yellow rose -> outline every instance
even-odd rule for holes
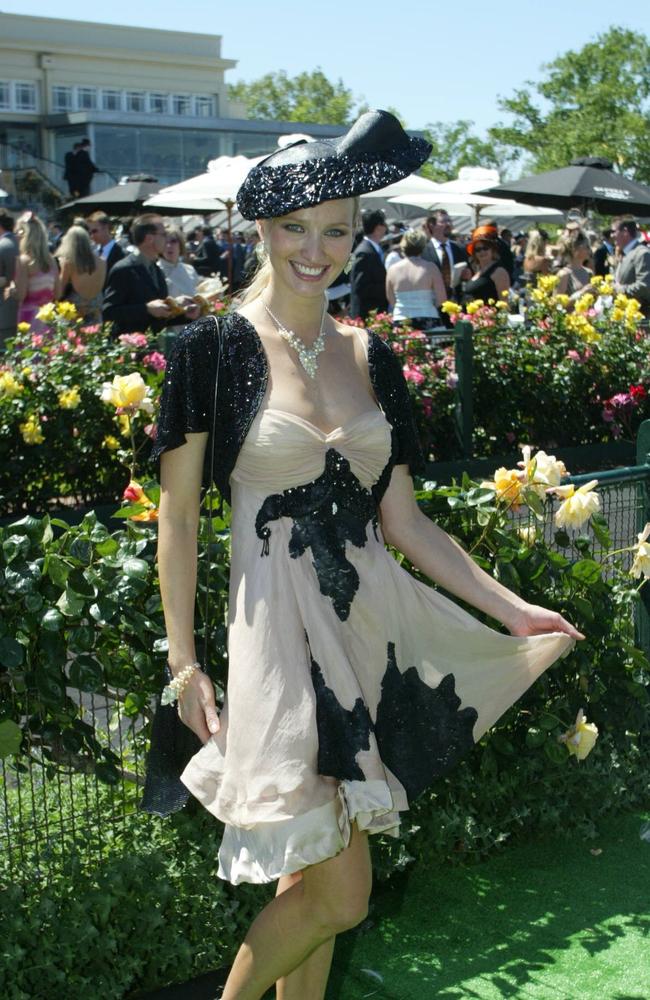
[[[446,300],[440,307],[442,312],[448,315],[456,315],[461,313],[462,311],[461,307],[456,303],[452,301]]]
[[[58,302],[57,310],[60,317],[67,320],[75,320],[78,316],[75,304],[74,303],[65,301]]]
[[[40,425],[38,418],[35,414],[31,414],[24,423],[19,424],[19,428],[26,444],[31,445],[39,444],[44,441],[44,437],[40,429]]]
[[[560,506],[555,515],[555,522],[560,527],[580,528],[592,515],[600,509],[600,497],[592,491],[598,484],[598,480],[593,480],[576,489],[574,485],[560,486],[553,487],[553,492],[558,496],[564,498],[564,502]]]
[[[568,307],[570,300],[570,295],[559,293],[554,296],[554,301],[556,305],[565,309]]]
[[[30,324],[26,322],[21,322],[17,324],[17,328],[18,332],[23,333],[28,333],[31,328]]]
[[[112,383],[103,383],[101,394],[101,399],[117,408],[127,409],[133,412],[140,409],[148,413],[153,412],[153,404],[149,396],[150,391],[139,372],[124,376],[115,376]]]
[[[507,302],[503,301],[500,301],[496,302],[496,309],[500,311],[508,310],[509,307]]]
[[[556,275],[538,275],[537,287],[547,293],[552,292],[559,282],[559,277]]]
[[[536,541],[537,533],[535,525],[518,527],[517,532],[524,544],[530,546]]]
[[[650,523],[647,523],[642,532],[637,535],[638,541],[634,549],[634,559],[630,571],[631,575],[637,578],[641,576],[648,578],[650,577],[650,544],[646,541],[650,535]]]
[[[477,299],[470,302],[466,307],[466,313],[469,315],[473,315],[477,313],[485,305],[484,301],[480,299]]]
[[[58,397],[59,406],[63,409],[76,409],[80,402],[79,388],[75,385],[73,388],[61,392]]]
[[[546,492],[546,488],[550,486],[559,486],[562,478],[567,476],[567,470],[563,461],[558,459],[553,455],[549,455],[543,450],[538,451],[533,457],[531,453],[531,448],[528,444],[522,447],[523,461],[520,465],[524,468],[527,484],[542,487],[536,491],[543,497]]]
[[[566,733],[559,737],[560,741],[565,743],[567,750],[579,760],[585,759],[592,749],[595,744],[598,737],[598,729],[594,723],[588,723],[582,709],[580,709],[577,716],[574,726],[570,727]]]
[[[112,435],[105,435],[103,442],[103,446],[109,450],[114,451],[119,448],[119,440]]]
[[[118,422],[121,436],[125,437],[129,437],[130,435],[131,424],[129,415],[124,413],[118,415]]]
[[[590,310],[596,301],[592,293],[585,293],[575,302],[575,312],[579,314],[583,314]]]
[[[483,482],[481,485],[485,488],[494,490],[496,494],[496,498],[510,504],[516,510],[521,503],[522,485],[521,478],[522,474],[518,470],[514,469],[509,470],[502,466],[494,472],[494,481]]]
[[[6,371],[1,373],[0,374],[0,398],[6,397],[11,399],[24,391],[24,387],[22,385],[11,372]]]
[[[36,314],[36,319],[37,319],[45,323],[53,323],[56,318],[56,308],[55,303],[51,302],[42,306]]]

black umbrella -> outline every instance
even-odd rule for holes
[[[567,210],[573,207],[592,209],[603,215],[609,215],[624,212],[645,217],[650,216],[650,187],[633,181],[613,171],[611,161],[599,158],[583,158],[572,161],[570,166],[526,177],[479,192],[498,198],[510,198],[530,205],[542,205]]]
[[[125,182],[82,198],[76,199],[62,206],[60,211],[71,209],[87,210],[103,209],[110,215],[131,215],[136,210],[140,210],[145,201],[160,190],[161,185],[155,178],[141,176],[129,178]]]

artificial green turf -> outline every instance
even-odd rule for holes
[[[416,868],[375,892],[369,920],[358,930],[339,939],[327,1000],[430,1000],[496,1000],[503,997],[530,1000],[644,1000],[650,999],[650,842],[641,839],[640,832],[650,815],[628,814],[604,822],[598,840],[543,839],[511,847],[499,855],[473,867]]]

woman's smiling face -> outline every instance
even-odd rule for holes
[[[272,267],[274,282],[300,296],[320,296],[342,270],[349,259],[353,240],[356,209],[356,200],[352,198],[327,201],[312,207],[299,209],[283,217],[258,221],[258,229],[267,249]]]

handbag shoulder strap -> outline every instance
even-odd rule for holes
[[[208,441],[210,449],[210,471],[208,489],[209,506],[208,517],[206,571],[204,625],[203,668],[207,668],[208,646],[208,631],[210,604],[211,551],[213,532],[213,509],[215,448],[217,413],[218,390],[221,362],[223,351],[223,331],[216,316],[213,316],[217,332],[217,359],[213,400],[211,427],[211,435]]]

